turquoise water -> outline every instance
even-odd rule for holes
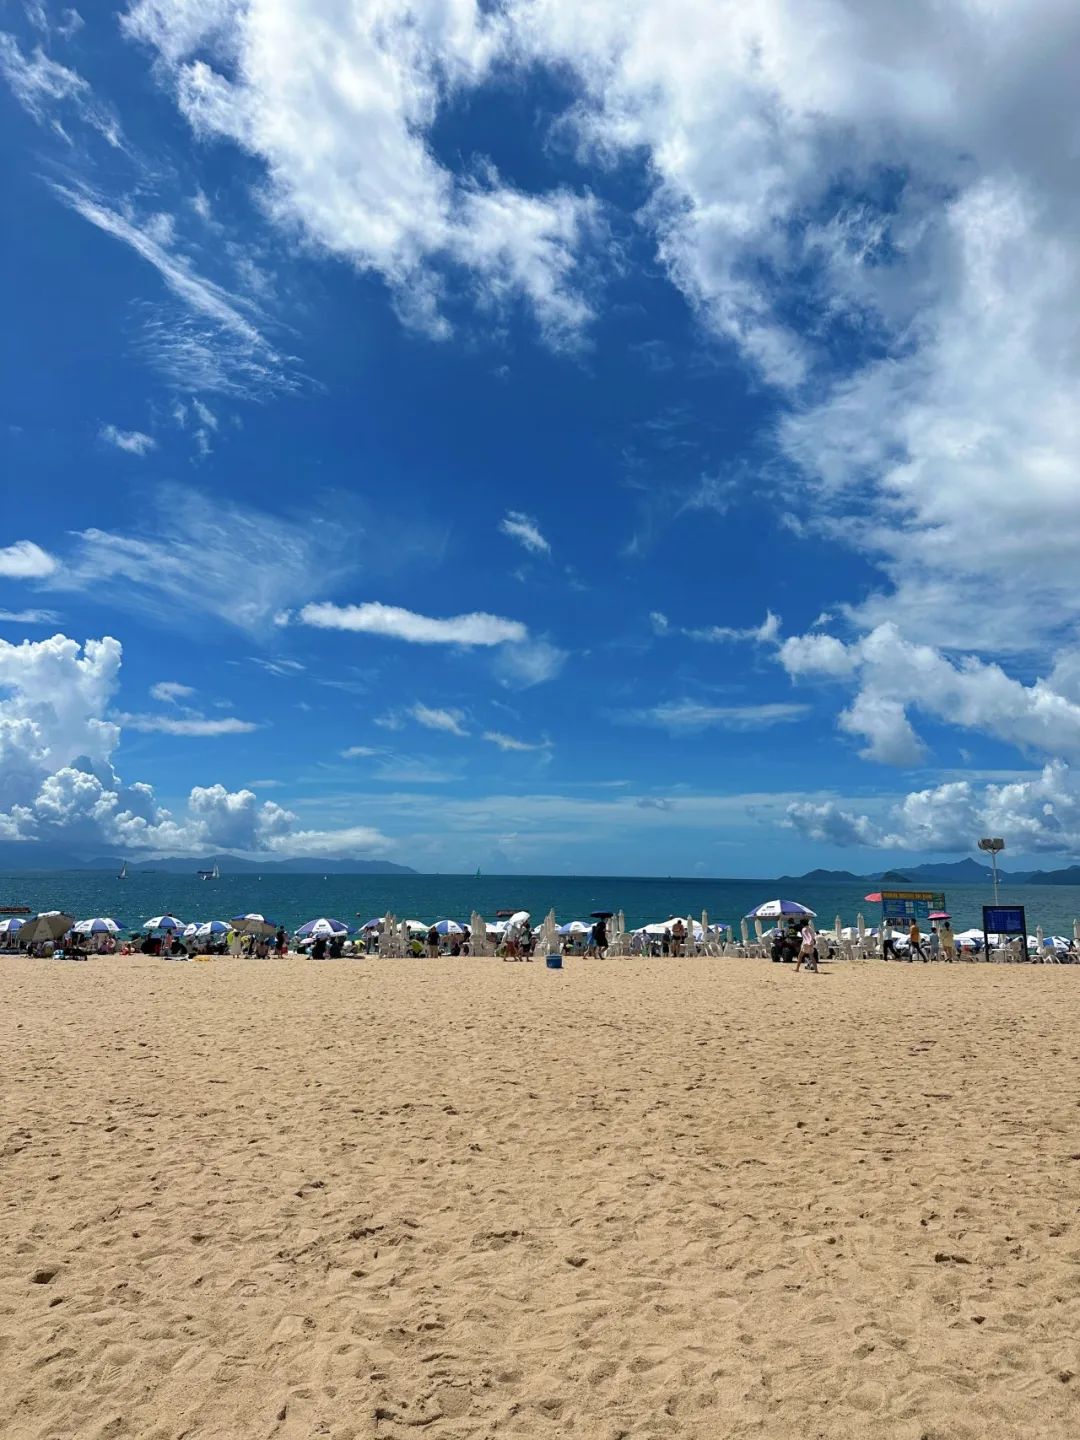
[[[397,876],[226,875],[213,882],[162,873],[134,873],[124,880],[99,872],[0,873],[0,904],[23,903],[34,909],[61,909],[79,918],[108,914],[135,930],[150,916],[168,912],[187,922],[259,912],[291,929],[321,914],[357,924],[390,911],[402,918],[467,920],[473,908],[490,920],[498,909],[528,909],[537,921],[553,906],[560,921],[588,917],[593,910],[624,910],[629,926],[707,910],[711,920],[735,923],[752,907],[779,894],[775,881],[543,876],[482,877],[433,875]],[[1001,901],[1026,905],[1029,930],[1041,924],[1045,932],[1071,935],[1073,918],[1080,915],[1080,887],[1006,886]],[[854,924],[860,910],[870,925],[880,917],[878,907],[865,902],[866,884],[802,885],[782,898],[796,899],[817,911],[820,925],[831,928],[837,912],[846,924]],[[993,900],[990,886],[954,886],[945,893],[956,931],[981,924],[981,906]]]

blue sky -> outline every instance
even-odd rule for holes
[[[969,6],[756,3],[433,4],[159,0],[78,9],[9,0],[0,12],[5,318],[1,431],[9,520],[0,554],[0,839],[133,856],[180,851],[383,856],[429,869],[754,875],[821,864],[870,871],[898,855],[957,857],[992,830],[1017,858],[1052,866],[1080,849],[1080,659],[1077,649],[1080,250],[1068,125],[1078,16],[1049,0],[982,15]]]

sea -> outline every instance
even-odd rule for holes
[[[467,922],[473,909],[492,920],[498,910],[528,910],[537,924],[552,907],[560,923],[575,919],[588,920],[593,911],[624,911],[630,927],[678,915],[699,917],[704,909],[712,920],[736,925],[750,909],[771,898],[794,899],[816,911],[820,928],[831,928],[838,913],[845,925],[855,924],[860,912],[870,927],[880,920],[880,907],[863,899],[873,887],[869,882],[780,885],[770,880],[585,876],[343,875],[237,874],[206,880],[163,872],[133,872],[121,881],[116,874],[94,871],[0,873],[0,905],[25,904],[32,910],[62,910],[78,919],[108,915],[133,932],[154,915],[169,914],[187,923],[257,912],[293,931],[307,920],[324,916],[355,926],[386,913],[430,923],[445,918]],[[1073,919],[1080,916],[1080,887],[1002,885],[1000,902],[1025,906],[1029,932],[1041,925],[1045,934],[1072,935]],[[994,902],[990,884],[944,887],[955,931],[982,926],[981,906]]]

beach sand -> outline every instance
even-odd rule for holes
[[[813,977],[758,961],[569,961],[564,973],[488,960],[164,963],[141,957],[76,964],[0,958],[0,1436],[17,1437],[380,1437],[830,1437],[1074,1437],[1080,1434],[1080,969],[854,964]]]

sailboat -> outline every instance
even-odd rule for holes
[[[123,860],[117,878],[122,880],[127,878],[127,861]]]
[[[200,880],[215,880],[220,878],[220,871],[216,862],[211,870],[198,870],[197,875]]]

